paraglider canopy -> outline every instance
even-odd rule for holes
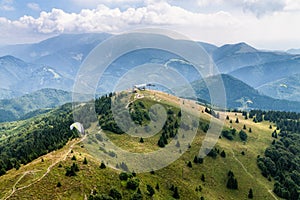
[[[75,128],[81,133],[79,134],[84,134],[85,132],[84,133],[84,128],[82,124],[78,122],[76,122],[71,125],[70,126],[70,130],[73,130]]]

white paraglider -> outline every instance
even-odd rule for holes
[[[70,125],[70,130],[73,130],[75,127],[80,133],[80,134],[84,135],[85,133],[84,128],[82,124],[78,122],[76,122]]]

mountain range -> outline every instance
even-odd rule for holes
[[[112,35],[104,33],[94,34],[64,34],[33,44],[12,45],[8,46],[0,47],[0,76],[1,80],[0,93],[0,99],[8,99],[37,91],[44,88],[51,88],[72,91],[73,84],[78,70],[82,62],[87,56],[93,48]],[[295,92],[300,86],[298,79],[300,72],[300,58],[298,54],[288,52],[279,52],[259,50],[245,43],[231,44],[227,44],[220,47],[207,43],[199,42],[197,43],[204,48],[213,60],[220,73],[229,75],[236,78],[229,87],[231,89],[238,85],[242,84],[239,80],[247,84],[254,91],[258,94],[266,95],[276,99],[291,100],[300,101],[300,93]],[[138,65],[149,63],[153,63],[162,64],[175,69],[194,85],[201,77],[197,74],[192,65],[173,53],[168,52],[156,49],[142,49],[144,50],[134,51],[120,57],[112,63],[99,82],[99,88],[98,92],[108,91],[112,90],[114,83],[130,69]],[[227,105],[242,106],[242,104],[236,105],[236,102],[232,102]],[[236,91],[238,96],[240,91]],[[242,95],[237,99],[242,99]]]
[[[262,94],[256,90],[252,87],[246,84],[238,79],[226,74],[222,74],[221,78],[223,81],[226,97],[226,102],[227,108],[237,108],[243,110],[251,110],[255,109],[266,110],[292,111],[300,112],[300,102],[295,101],[291,101],[280,99],[275,99],[271,97]],[[210,102],[210,93],[208,89],[209,88],[215,89],[219,85],[215,83],[220,80],[218,76],[212,76],[210,77],[193,82],[192,85],[194,89],[198,99],[205,102]]]
[[[71,97],[71,93],[65,91],[54,89],[42,89],[33,93],[11,99],[4,99],[0,100],[0,122],[12,121],[29,118],[48,111],[49,108],[53,108],[68,102],[71,102],[72,98]]]

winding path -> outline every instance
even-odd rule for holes
[[[237,158],[236,157],[232,148],[231,150],[233,157],[241,166],[248,175],[249,176],[252,178],[254,178],[252,174],[248,172],[247,168],[245,167],[241,161]]]
[[[233,149],[231,149],[232,154],[234,159],[240,164],[243,169],[247,174],[249,176],[254,179],[254,177],[247,169],[239,159],[237,158],[236,157],[234,153]],[[264,187],[270,194],[275,200],[279,200],[269,188],[266,187],[268,186],[265,186],[259,179],[258,181],[259,183],[264,186]]]
[[[86,139],[87,135],[84,135],[80,140],[76,142],[71,145],[70,146],[68,151],[63,156],[58,159],[48,167],[45,173],[39,178],[35,181],[31,183],[28,185],[18,188],[16,188],[17,185],[27,174],[36,172],[41,170],[30,170],[23,173],[23,174],[16,182],[13,186],[12,191],[8,196],[3,198],[3,200],[7,200],[8,199],[17,191],[27,188],[40,181],[48,174],[55,165],[61,161],[65,161],[68,155],[71,151],[75,145],[81,142]]]

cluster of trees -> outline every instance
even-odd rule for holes
[[[141,125],[145,125],[146,124],[150,121],[150,117],[146,108],[146,107],[143,102],[139,100],[140,101],[136,101],[131,105],[130,106],[130,112],[132,120],[137,124]]]
[[[258,158],[257,163],[262,172],[263,175],[268,178],[273,177],[275,180],[274,188],[274,192],[280,197],[288,199],[298,199],[300,196],[300,150],[299,146],[300,142],[300,134],[293,134],[291,133],[286,136],[281,138],[272,145],[265,150],[264,157]]]
[[[212,108],[210,109],[206,107],[205,110],[205,112],[211,115],[216,118],[219,118],[220,117],[218,112],[215,112]]]
[[[129,173],[121,172],[119,175],[119,179],[122,181],[126,181],[126,189],[127,189],[134,192],[130,198],[130,200],[140,200],[144,199],[144,197],[139,187],[139,179],[135,177],[135,173]],[[108,194],[102,194],[99,192],[95,191],[90,195],[88,199],[91,200],[119,200],[123,199],[123,197],[122,192],[115,188],[111,188]],[[155,190],[151,185],[147,184],[146,187],[147,195],[151,197],[155,194]],[[159,189],[158,183],[155,188],[156,190],[160,190]]]
[[[124,132],[129,130],[130,126],[130,122],[126,122],[129,120],[121,120],[130,118],[135,124],[142,125],[147,125],[150,121],[150,114],[153,120],[157,120],[155,113],[150,112],[145,104],[140,100],[135,101],[126,106],[127,101],[123,101],[126,94],[120,94],[116,95],[112,93],[111,94],[103,96],[95,100],[95,108],[96,112],[99,116],[99,124],[103,130],[106,130],[118,134],[123,134]],[[116,106],[113,108],[118,112],[118,116],[114,116],[112,112],[111,105],[112,101],[116,102]],[[119,127],[116,121],[115,117],[118,117],[118,121],[122,121],[122,127]],[[128,106],[129,110],[129,113],[124,111],[124,108]],[[146,126],[144,130],[148,132],[150,127]],[[117,111],[120,110],[120,112]]]
[[[298,113],[290,112],[268,111],[252,111],[253,116],[258,114],[262,115],[264,120],[267,120],[271,122],[276,123],[277,128],[281,132],[277,135],[276,129],[272,134],[275,139],[272,143],[270,147],[265,150],[264,157],[258,157],[257,162],[258,166],[262,172],[263,176],[264,176],[270,180],[273,177],[275,181],[274,187],[274,191],[279,197],[287,199],[300,199],[300,146],[299,148],[300,140],[300,122],[299,124],[300,114]]]
[[[236,129],[232,129],[228,130],[226,129],[227,130],[222,130],[221,135],[227,139],[229,140],[233,140],[235,135],[236,135]]]
[[[179,111],[176,115],[173,110],[169,109],[167,113],[168,116],[166,121],[163,127],[161,132],[162,132],[157,144],[158,144],[159,147],[166,147],[164,146],[168,144],[168,140],[169,138],[173,138],[178,135],[179,122],[181,115],[181,111]],[[190,127],[186,126],[187,129],[190,129],[188,128]]]
[[[176,199],[180,199],[179,190],[178,192],[178,187],[173,185],[172,183],[172,187],[171,185],[170,189],[173,193],[172,197]]]
[[[110,189],[108,196],[107,194],[100,194],[99,192],[95,191],[90,195],[89,194],[88,200],[122,200],[122,195],[120,191],[115,188],[111,188],[113,189]]]
[[[22,131],[16,133],[4,140],[0,141],[0,175],[5,174],[7,170],[14,168],[18,169],[20,166],[20,164],[26,164],[39,157],[47,153],[57,149],[61,148],[66,144],[69,139],[73,138],[78,137],[78,133],[74,130],[75,131],[69,131],[69,125],[73,123],[72,108],[72,104],[66,104],[42,117],[29,122],[26,126]]]
[[[237,129],[232,128],[234,129],[231,129],[227,130],[229,129],[222,130],[221,135],[227,139],[230,140],[234,140],[234,136],[235,136],[237,131],[235,130]],[[244,130],[240,130],[239,132],[239,136],[242,141],[247,141],[248,136]],[[251,132],[251,129],[249,129],[249,132]],[[246,127],[242,128],[245,129],[245,128]]]
[[[100,116],[99,119],[99,124],[103,130],[105,130],[113,132],[117,134],[123,134],[124,132],[117,124],[114,119],[113,114],[111,109],[112,97],[115,95],[112,93],[108,94],[110,95],[106,95],[99,98],[95,100],[95,109],[96,113]]]
[[[70,167],[66,167],[66,171],[65,175],[70,177],[71,176],[76,176],[77,175],[76,172],[79,172],[79,168],[77,164],[75,163],[73,163]]]
[[[245,131],[241,130],[239,133],[240,139],[243,141],[247,141],[248,136]]]

